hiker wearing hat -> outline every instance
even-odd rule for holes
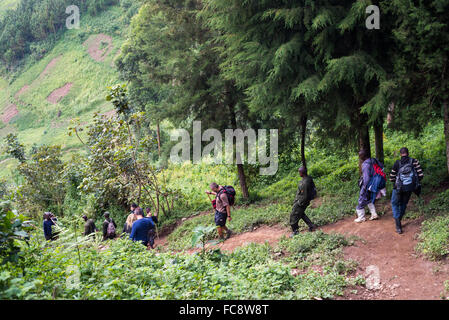
[[[298,234],[299,227],[298,223],[301,218],[307,225],[310,231],[312,231],[318,227],[309,219],[305,213],[306,209],[310,203],[310,201],[316,197],[316,191],[315,186],[313,180],[307,173],[307,169],[304,167],[300,167],[298,171],[300,176],[302,179],[299,183],[293,206],[292,211],[290,215],[290,223],[292,230],[292,234],[289,236],[292,237]]]
[[[103,223],[103,240],[110,239],[114,239],[116,235],[116,228],[117,226],[115,222],[110,216],[109,212],[105,212],[104,214],[105,220]]]
[[[88,219],[86,215],[83,215],[82,217],[85,222],[84,228],[84,232],[83,234],[84,236],[88,236],[90,234],[94,233],[98,231],[97,227],[96,227],[94,222],[92,219]]]

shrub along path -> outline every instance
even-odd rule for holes
[[[449,264],[445,262],[432,262],[418,255],[415,250],[417,239],[423,219],[403,220],[403,229],[404,233],[400,235],[395,232],[394,221],[392,217],[391,208],[378,220],[365,222],[358,224],[353,222],[355,216],[348,217],[335,223],[323,226],[318,229],[326,233],[338,233],[347,236],[356,236],[361,239],[353,245],[344,248],[345,259],[351,259],[358,262],[356,273],[361,274],[368,280],[366,286],[352,287],[347,289],[344,296],[337,299],[397,299],[401,300],[430,299],[441,299],[441,294],[444,290],[444,282],[449,279]],[[288,236],[290,232],[289,228],[277,225],[275,226],[260,226],[248,232],[234,235],[223,243],[206,245],[210,248],[218,248],[228,252],[252,242],[257,243],[263,243],[267,242],[274,247],[282,236]],[[167,234],[155,241],[157,246],[165,246],[167,242]],[[196,248],[186,251],[190,253],[197,252],[201,249]]]

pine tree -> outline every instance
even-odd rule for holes
[[[418,2],[393,0],[382,2],[386,9],[397,18],[393,26],[393,32],[399,50],[395,58],[395,81],[398,88],[396,96],[395,117],[395,128],[417,133],[432,119],[443,119],[446,144],[447,167],[449,171],[449,76],[447,71],[449,62],[449,17],[447,13],[449,9],[449,0],[423,1]]]

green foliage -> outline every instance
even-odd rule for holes
[[[424,221],[422,225],[422,230],[419,236],[420,244],[419,242],[417,246],[417,250],[425,255],[431,259],[441,259],[449,254],[449,219],[448,210],[444,215],[438,216],[434,218]]]
[[[42,56],[38,53],[45,47],[44,52],[48,50],[54,42],[55,35],[59,36],[64,31],[66,19],[69,16],[64,12],[69,5],[77,5],[80,9],[80,14],[87,12],[91,15],[95,15],[101,10],[118,3],[118,0],[92,0],[88,1],[80,0],[21,0],[14,10],[9,10],[0,17],[0,59],[6,66],[12,69],[22,59],[28,54],[33,53],[38,59]],[[41,42],[40,46],[37,42]]]
[[[1,264],[4,264],[8,262],[17,263],[19,259],[20,247],[17,243],[19,240],[23,241],[29,239],[29,234],[24,230],[27,230],[26,223],[24,223],[26,219],[22,214],[19,214],[15,211],[10,211],[10,202],[2,202],[0,205],[0,258],[2,259]]]
[[[62,155],[60,146],[48,146],[44,145],[34,149],[28,161],[20,164],[17,170],[24,179],[24,183],[17,188],[16,195],[16,200],[20,209],[26,211],[32,216],[36,217],[40,215],[40,210],[53,210],[58,213],[62,213],[62,207],[65,195],[64,166],[62,159]]]
[[[17,135],[10,133],[5,138],[6,148],[5,152],[21,162],[22,163],[24,163],[26,159],[25,156],[25,150],[23,144],[19,143],[18,138],[17,140]]]
[[[209,251],[202,255],[159,253],[143,250],[141,244],[124,239],[109,241],[104,249],[99,249],[97,241],[86,239],[75,239],[69,231],[60,233],[66,238],[43,244],[40,239],[32,238],[29,247],[25,248],[23,268],[18,266],[8,268],[0,267],[0,298],[5,299],[199,299],[310,299],[315,297],[330,298],[341,294],[349,279],[328,267],[321,273],[310,270],[294,276],[291,272],[295,265],[283,259],[276,258],[273,250],[267,245],[250,245],[236,250],[230,254],[224,254],[218,251]]]

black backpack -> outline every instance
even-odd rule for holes
[[[316,198],[317,196],[317,192],[316,187],[313,181],[312,182],[312,187],[311,192],[309,196],[309,199],[310,201]]]
[[[396,177],[396,187],[398,192],[409,192],[414,191],[418,189],[420,185],[417,173],[415,168],[413,164],[413,159],[410,157],[408,162],[402,165],[401,164]]]
[[[229,205],[233,206],[235,202],[235,198],[236,192],[234,188],[235,187],[229,186],[223,186],[223,188],[217,193],[217,197],[219,197],[219,196],[222,191],[226,193],[228,197],[228,199]]]

